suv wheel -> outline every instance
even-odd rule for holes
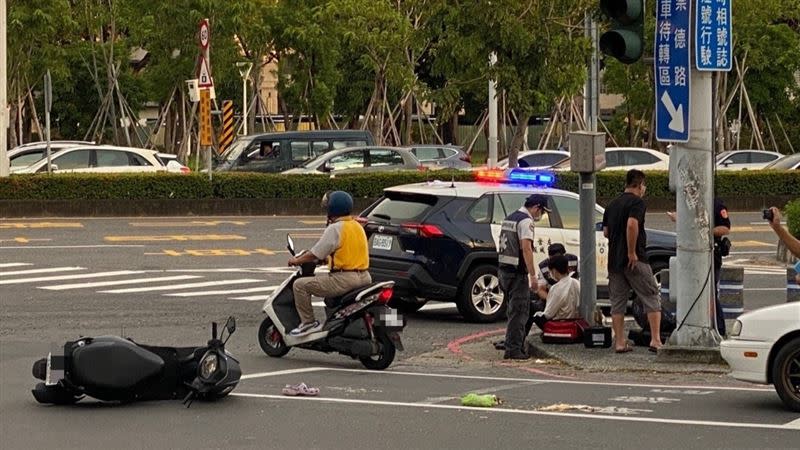
[[[479,322],[493,322],[505,316],[506,310],[506,304],[503,293],[500,288],[496,265],[478,265],[469,272],[462,287],[457,296],[456,303],[459,311],[463,317],[470,321]]]

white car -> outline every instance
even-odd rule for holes
[[[800,170],[800,153],[796,153],[791,155],[787,155],[770,163],[763,168],[765,170]]]
[[[110,173],[163,172],[168,170],[158,157],[156,151],[129,147],[105,146],[77,146],[63,149],[51,157],[51,168],[54,173]],[[34,164],[12,171],[18,174],[47,172],[47,159],[43,158]]]
[[[757,150],[735,150],[733,151],[727,151],[719,153],[716,158],[716,166],[718,170],[757,170],[762,169],[769,164],[785,155],[776,152]]]
[[[174,154],[164,153],[157,153],[156,155],[159,160],[166,168],[167,172],[174,173],[191,173],[191,169],[183,164],[178,160],[178,156]]]
[[[518,155],[518,167],[532,169],[541,169],[548,168],[570,157],[569,151],[560,150],[532,150],[523,152]],[[498,161],[497,167],[501,169],[508,169],[508,158]]]
[[[606,149],[606,168],[602,170],[619,170],[626,171],[631,169],[648,170],[669,170],[669,157],[667,154],[650,149],[645,148],[627,147],[611,147]],[[570,170],[570,160],[567,159],[554,166],[552,170]]]
[[[26,167],[46,157],[47,147],[47,142],[30,142],[16,147],[8,151],[9,164],[12,171]],[[82,141],[50,141],[50,148],[51,156],[62,149],[77,146],[81,146],[94,145],[94,142]]]
[[[740,380],[762,384],[773,384],[780,398],[789,409],[800,412],[800,301],[763,308],[741,315],[732,327],[729,338],[720,344],[721,355],[731,368],[731,376]]]

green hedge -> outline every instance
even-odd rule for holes
[[[788,203],[784,209],[786,217],[789,232],[794,236],[800,238],[800,198],[795,200]]]
[[[288,175],[249,173],[215,173],[211,183],[204,174],[100,174],[16,175],[0,179],[0,200],[150,199],[263,198],[295,198],[299,199],[320,198],[325,191],[336,189],[345,190],[360,198],[375,198],[386,187],[435,179],[463,181],[473,180],[473,173],[460,171],[420,172],[405,172],[341,175],[334,178],[317,175]],[[721,172],[717,174],[717,196],[724,197],[746,196],[800,196],[800,171],[785,172],[743,171],[739,172]],[[610,171],[597,174],[597,197],[613,197],[623,191],[625,172]],[[674,198],[674,194],[668,191],[668,172],[648,172],[648,197]],[[555,187],[575,192],[578,186],[578,175],[570,172],[558,173]]]

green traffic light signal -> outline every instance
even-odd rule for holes
[[[600,36],[599,49],[605,54],[613,57],[625,64],[631,64],[641,59],[644,39],[643,35],[644,23],[644,0],[600,0],[600,9],[611,21],[611,28]]]

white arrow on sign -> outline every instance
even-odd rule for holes
[[[676,132],[681,133],[685,132],[685,125],[683,117],[683,105],[681,104],[676,108],[668,92],[664,91],[661,100],[666,108],[671,118],[668,128]]]

